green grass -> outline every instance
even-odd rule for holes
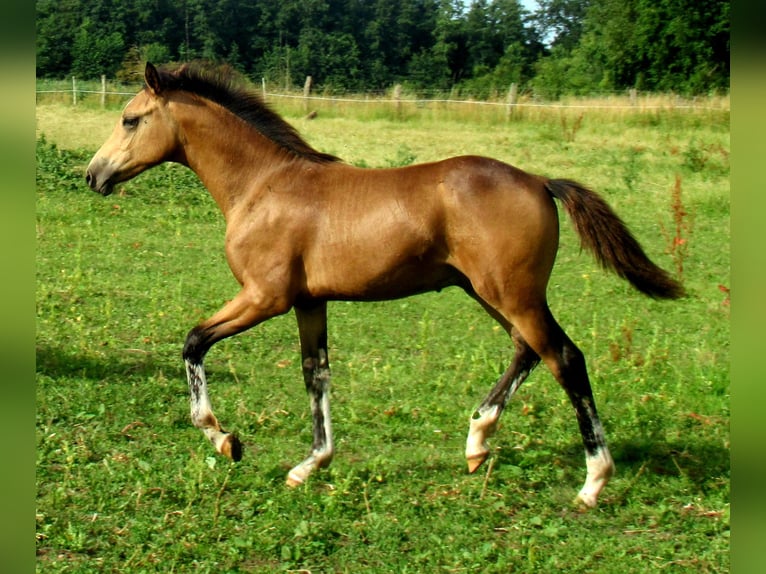
[[[457,289],[384,304],[332,303],[329,308],[336,460],[297,491],[284,487],[286,471],[305,456],[311,441],[310,417],[301,375],[295,319],[287,314],[212,348],[207,361],[213,407],[225,426],[238,432],[246,447],[241,464],[220,459],[189,421],[187,389],[180,354],[186,332],[238,291],[223,257],[223,222],[213,202],[191,173],[177,166],[160,166],[124,186],[121,193],[104,199],[85,188],[81,173],[101,139],[71,146],[84,122],[104,122],[107,136],[118,112],[40,106],[37,181],[37,567],[40,572],[633,572],[726,572],[729,568],[729,305],[729,246],[728,123],[683,112],[616,117],[587,114],[579,126],[559,115],[509,123],[418,120],[398,122],[337,117],[293,121],[314,145],[362,166],[395,165],[469,152],[495,156],[531,171],[582,180],[603,193],[630,225],[654,259],[672,271],[681,263],[689,297],[679,302],[651,302],[603,271],[580,249],[567,221],[562,220],[562,244],[549,292],[553,313],[586,354],[594,390],[618,470],[595,511],[583,512],[571,503],[584,478],[584,458],[572,408],[544,366],[537,369],[510,404],[492,441],[492,461],[476,476],[467,475],[462,452],[470,415],[512,356],[508,340],[479,307]],[[679,238],[671,200],[678,176],[685,215]],[[685,248],[673,251],[674,238]]]

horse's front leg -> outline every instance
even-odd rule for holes
[[[252,290],[243,289],[237,296],[212,317],[193,328],[187,336],[183,351],[190,394],[191,420],[195,427],[199,428],[215,447],[216,451],[235,461],[241,460],[242,446],[237,436],[223,429],[213,412],[207,389],[207,383],[203,363],[205,355],[213,344],[222,339],[239,333],[271,317],[283,312],[288,309],[275,303],[273,299],[263,297]]]
[[[307,391],[309,395],[313,422],[313,442],[311,452],[308,457],[289,472],[286,483],[292,487],[302,484],[315,469],[330,465],[334,452],[329,397],[330,371],[327,353],[327,326],[326,303],[322,302],[312,307],[295,307],[300,336],[303,375]]]

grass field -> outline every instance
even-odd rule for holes
[[[729,112],[662,111],[631,114],[552,111],[510,122],[431,114],[400,121],[328,114],[310,122],[288,107],[288,117],[313,145],[361,166],[399,165],[465,153],[489,155],[545,175],[581,180],[601,192],[629,224],[656,262],[682,276],[690,296],[679,302],[652,302],[597,268],[562,217],[562,245],[549,289],[550,304],[560,323],[585,353],[596,397],[618,471],[593,511],[584,512],[571,503],[585,476],[583,453],[572,408],[546,369],[540,366],[512,400],[492,441],[492,458],[479,475],[467,475],[462,451],[471,413],[512,357],[508,339],[473,302],[457,289],[383,304],[330,304],[330,358],[333,369],[333,412],[337,452],[332,466],[295,491],[284,487],[285,472],[306,455],[311,441],[310,414],[301,376],[296,321],[288,314],[214,347],[206,360],[214,409],[225,426],[238,432],[246,446],[243,461],[234,465],[217,456],[189,421],[187,388],[180,353],[186,331],[237,293],[223,255],[223,222],[212,200],[191,173],[177,166],[161,166],[142,175],[105,200],[87,189],[81,176],[89,158],[111,131],[120,111],[53,103],[37,107],[37,570],[49,572],[726,572],[729,568]]]

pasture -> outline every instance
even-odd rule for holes
[[[439,112],[395,118],[325,112],[308,121],[299,108],[283,107],[287,117],[314,147],[367,167],[401,165],[466,153],[492,156],[533,172],[579,180],[601,193],[623,217],[655,262],[681,276],[690,296],[677,302],[653,302],[602,270],[580,247],[563,213],[561,247],[549,288],[550,308],[584,353],[617,471],[595,510],[585,511],[571,504],[584,476],[582,445],[571,405],[544,366],[539,366],[511,401],[491,442],[491,460],[475,475],[467,475],[463,453],[470,415],[512,357],[510,341],[478,305],[457,289],[384,303],[330,303],[329,329],[333,419],[337,451],[334,463],[295,491],[284,487],[285,472],[305,455],[311,443],[311,420],[302,378],[295,320],[291,313],[214,346],[206,360],[212,403],[225,426],[238,433],[246,448],[240,464],[219,457],[189,421],[188,393],[180,350],[187,331],[238,292],[223,255],[224,220],[191,171],[166,164],[143,174],[106,199],[91,192],[82,178],[84,167],[118,119],[120,110],[37,102],[37,570],[43,572],[647,572],[726,572],[729,568],[729,112],[671,110],[635,113],[548,110],[507,121]]]

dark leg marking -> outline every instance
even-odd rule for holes
[[[557,378],[567,394],[575,411],[585,452],[587,473],[585,482],[575,500],[589,507],[596,507],[598,495],[613,475],[615,471],[614,463],[607,445],[603,428],[598,415],[587,372],[584,356],[572,341],[562,333],[564,342],[559,354]]]
[[[516,350],[512,363],[500,378],[473,415],[470,422],[470,428],[466,443],[466,458],[468,462],[469,472],[474,473],[488,457],[489,449],[486,441],[495,431],[500,417],[508,402],[538,363],[540,358],[517,333],[513,334]]]
[[[315,469],[330,465],[334,452],[329,396],[330,380],[330,370],[327,351],[326,303],[320,303],[315,306],[307,308],[295,307],[296,316],[298,321],[301,347],[303,376],[307,392],[309,396],[312,415],[313,439],[311,452],[307,458],[289,472],[287,480],[288,485],[295,486],[302,484]]]

